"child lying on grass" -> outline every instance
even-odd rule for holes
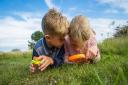
[[[32,58],[33,59],[37,56],[36,61],[33,60],[29,68],[30,68],[30,72],[35,72],[36,68],[36,65],[35,67],[34,63],[39,65],[38,66],[37,70],[38,68],[40,71],[44,71],[47,67],[52,66],[50,67],[55,67],[60,65],[62,64],[64,60],[63,61],[64,53],[64,45],[63,47],[64,42],[64,38],[67,33],[69,23],[68,22],[67,18],[65,17],[60,13],[53,9],[50,9],[45,15],[42,20],[42,28],[44,35],[44,37],[39,40],[36,44],[33,49],[33,53]],[[40,63],[37,62],[41,61],[40,62]]]
[[[68,36],[65,37],[65,44],[64,42],[65,50],[65,63],[70,63],[70,61],[68,59],[69,56],[76,54],[84,54],[84,56],[85,58],[78,61],[74,61],[73,63],[84,63],[82,62],[89,63],[95,63],[99,61],[100,59],[100,55],[99,50],[97,46],[97,42],[95,36],[95,32],[90,28],[89,23],[86,17],[82,16],[75,16],[77,17],[73,18],[70,24],[69,28],[69,32]]]

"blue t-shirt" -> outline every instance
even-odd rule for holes
[[[52,58],[54,62],[53,66],[52,64],[51,66],[55,67],[61,65],[63,63],[64,59],[64,54],[65,50],[64,52],[64,46],[60,47],[62,48],[51,47],[53,48],[48,47],[47,43],[46,42],[45,38],[41,38],[40,41],[39,39],[33,49],[32,58],[35,56],[37,57],[42,56],[42,55],[47,56]]]

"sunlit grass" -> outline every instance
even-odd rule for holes
[[[57,68],[52,68],[54,69],[49,68],[43,72],[39,72],[34,74],[30,74],[28,68],[28,66],[31,60],[31,52],[27,52],[21,53],[22,52],[14,53],[1,53],[0,56],[0,85],[44,85],[128,85],[128,39],[126,38],[122,38],[118,39],[110,39],[106,40],[101,44],[99,44],[99,45],[101,52],[101,56],[102,58],[100,62],[96,64],[82,64],[76,65],[78,64],[73,65],[69,65],[65,64]]]

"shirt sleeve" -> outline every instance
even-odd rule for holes
[[[88,42],[88,48],[86,53],[86,57],[89,59],[96,56],[98,52],[97,42],[94,36],[93,38],[91,38]]]
[[[69,51],[68,44],[66,41],[64,44],[65,55],[64,53],[64,60],[67,60],[69,55]]]
[[[35,49],[33,48],[32,56],[32,60],[34,56],[39,57],[39,56]]]
[[[54,64],[50,66],[54,67],[57,67],[61,65],[64,61],[64,56],[65,50],[64,52],[64,47],[63,45],[59,52],[57,56],[54,58],[53,57]]]

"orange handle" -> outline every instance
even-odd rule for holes
[[[86,60],[84,59],[86,59],[84,54],[74,54],[76,55],[69,56],[68,59],[70,62],[81,62]]]

